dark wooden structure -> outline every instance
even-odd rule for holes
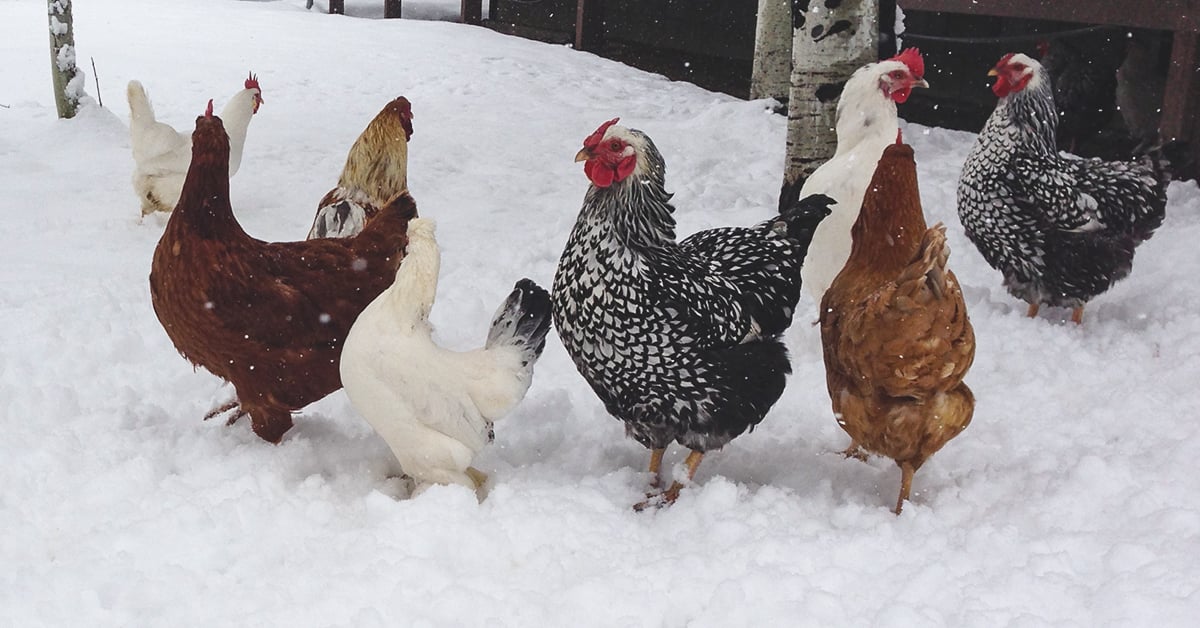
[[[384,6],[384,18],[401,18],[402,10],[402,0],[383,0]],[[329,14],[345,14],[345,4],[344,0],[329,0]]]
[[[482,22],[482,0],[461,0],[461,19],[463,23],[477,25]],[[384,8],[384,17],[398,19],[402,17],[402,0],[383,0]],[[329,0],[329,14],[345,14],[345,0]]]
[[[1097,24],[1168,31],[1173,33],[1170,66],[1168,72],[1160,126],[1164,138],[1190,141],[1194,160],[1200,164],[1200,16],[1200,0],[1096,0],[1075,2],[1035,0],[900,0],[899,4],[904,10],[1013,18],[1029,18],[1086,24]]]

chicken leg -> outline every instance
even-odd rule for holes
[[[1073,309],[1071,319],[1075,324],[1080,325],[1082,324],[1083,314],[1084,308],[1085,307],[1081,306]]]
[[[1027,310],[1027,317],[1031,318],[1036,317],[1038,313],[1040,308],[1040,304],[1036,303],[1030,303]]]
[[[897,462],[902,472],[900,491],[895,510],[896,516],[901,513],[903,503],[909,499],[911,489],[912,481],[919,464],[915,464],[910,461]]]
[[[634,510],[640,512],[651,507],[662,507],[675,503],[684,484],[676,479],[668,489],[658,494],[649,496],[647,500],[634,505]],[[692,450],[685,461],[688,483],[692,480],[705,453]],[[661,463],[661,454],[658,459]]]
[[[665,448],[657,448],[652,450],[649,466],[649,471],[652,475],[652,479],[650,485],[652,489],[658,489],[661,485],[661,477],[660,473],[663,457],[665,453]],[[647,498],[652,497],[654,493],[648,493]]]
[[[487,474],[472,467],[467,467],[464,472],[473,482],[477,491],[483,489],[489,478]]]

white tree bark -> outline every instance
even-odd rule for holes
[[[834,155],[836,147],[836,104],[845,82],[857,68],[877,60],[878,0],[794,0],[793,5],[793,68],[791,74],[788,119],[787,148],[784,179],[780,199],[780,209],[784,208],[797,199],[804,181],[818,167]]]
[[[76,113],[81,98],[84,94],[84,74],[76,67],[76,55],[74,41],[72,8],[71,0],[48,0],[48,11],[53,83],[58,114],[60,118],[72,118]]]
[[[758,5],[756,38],[750,92],[750,99],[771,98],[786,103],[789,95],[792,60],[792,42],[793,36],[791,24],[792,18],[791,8],[792,0],[759,0]]]

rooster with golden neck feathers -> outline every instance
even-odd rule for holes
[[[320,202],[314,221],[307,238],[340,237],[353,236],[396,195],[407,190],[407,174],[408,142],[413,133],[411,103],[401,95],[388,103],[367,126],[351,147],[337,186],[326,194]]]

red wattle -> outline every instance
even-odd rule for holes
[[[588,160],[584,165],[585,173],[595,186],[603,188],[611,185],[615,174],[613,170],[600,165],[594,160]]]
[[[1000,98],[1006,97],[1011,92],[1011,87],[1006,79],[1002,75],[997,77],[996,83],[992,86],[992,90],[995,95]]]

